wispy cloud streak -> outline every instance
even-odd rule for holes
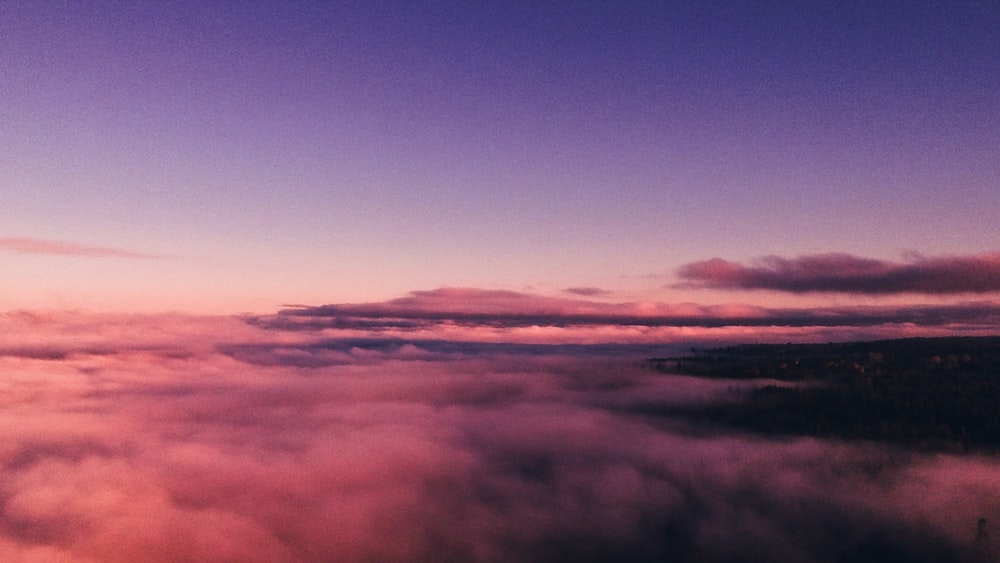
[[[809,255],[792,258],[768,256],[755,265],[747,265],[718,258],[686,264],[679,269],[678,275],[684,282],[679,286],[719,289],[772,290],[795,293],[820,292],[879,295],[909,293],[943,295],[969,293],[988,293],[1000,291],[1000,252],[968,256],[916,257],[904,262],[869,259],[841,253]]]
[[[593,287],[574,287],[570,288],[566,288],[564,292],[570,295],[585,297],[605,297],[611,295],[612,292],[601,288]]]
[[[105,258],[145,259],[159,258],[157,256],[121,249],[31,238],[4,237],[0,239],[0,250],[23,254],[70,256]]]

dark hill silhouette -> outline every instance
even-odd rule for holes
[[[652,409],[664,414],[685,416],[770,435],[803,435],[858,440],[874,440],[922,450],[960,452],[972,451],[1000,453],[1000,337],[949,337],[820,344],[744,345],[707,350],[686,358],[661,358],[650,360],[656,368],[706,377],[744,379],[773,379],[802,385],[768,385],[757,390],[743,403],[690,408]]]

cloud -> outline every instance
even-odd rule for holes
[[[467,333],[472,329],[502,331],[522,330],[522,337],[528,329],[542,334],[544,328],[565,329],[585,334],[584,329],[600,330],[611,340],[642,338],[633,329],[715,329],[731,327],[855,327],[874,327],[893,324],[923,327],[951,327],[955,329],[996,329],[1000,324],[1000,305],[992,302],[976,302],[936,305],[910,305],[809,308],[770,308],[741,304],[714,305],[651,303],[608,303],[586,300],[550,297],[507,291],[447,288],[438,290],[413,292],[407,297],[376,303],[303,306],[281,310],[276,314],[248,318],[248,322],[263,328],[287,331],[373,331],[403,333],[426,333],[445,330]],[[646,330],[652,341],[656,335]]]
[[[717,258],[688,264],[679,269],[678,275],[684,281],[680,287],[691,287],[721,289],[763,289],[796,293],[825,292],[877,295],[912,293],[941,295],[971,293],[988,293],[1000,291],[1000,252],[968,256],[916,257],[904,262],[895,262],[863,258],[841,253],[802,256],[790,259],[774,256],[765,257],[756,265],[746,265]]]
[[[94,246],[32,238],[0,238],[0,250],[22,254],[31,254],[88,257],[109,258],[143,259],[158,258],[157,256],[139,253],[127,250],[113,248]]]
[[[379,338],[375,337],[346,337],[325,339],[297,344],[279,343],[223,344],[217,350],[234,358],[254,364],[269,365],[288,365],[302,367],[319,367],[381,360],[387,357],[400,357],[410,360],[443,360],[451,358],[512,356],[531,357],[545,356],[586,357],[624,357],[637,358],[675,355],[686,349],[683,344],[647,343],[606,343],[602,344],[485,342],[430,339]]]
[[[442,288],[434,290],[411,292],[408,296],[383,302],[316,306],[285,309],[276,315],[255,319],[261,325],[284,329],[347,328],[371,329],[386,328],[415,329],[446,323],[468,326],[516,327],[535,326],[564,326],[606,324],[634,324],[647,325],[651,323],[682,322],[681,317],[706,317],[719,309],[690,305],[671,306],[654,304],[630,303],[613,304],[579,299],[551,297],[504,290],[489,290],[473,288]],[[670,316],[675,321],[663,321]]]
[[[611,295],[612,291],[594,287],[574,287],[565,289],[564,292],[571,295],[586,297],[603,297]]]
[[[694,427],[684,420],[642,415],[648,406],[739,400],[749,384],[667,375],[645,369],[627,357],[574,356],[577,350],[486,347],[471,351],[462,343],[430,342],[419,345],[379,339],[325,342],[312,333],[263,330],[236,318],[17,313],[0,316],[0,326],[10,347],[49,345],[69,353],[61,355],[0,355],[0,468],[0,559],[13,562],[42,561],[424,561],[817,561],[860,560],[887,553],[905,561],[966,560],[995,553],[995,545],[976,541],[978,521],[1000,522],[1000,465],[993,458],[919,455],[867,445],[807,439],[779,441]],[[287,359],[296,349],[319,353],[322,346],[343,361],[303,365]],[[231,352],[253,349],[253,362]]]

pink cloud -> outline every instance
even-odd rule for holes
[[[720,289],[764,289],[796,293],[815,292],[829,292],[880,295],[903,293],[937,294],[988,293],[1000,291],[1000,252],[968,256],[916,257],[904,263],[863,258],[845,254],[837,253],[801,256],[791,259],[774,256],[765,257],[756,265],[746,265],[717,258],[688,264],[680,268],[678,275],[683,280],[682,287],[698,287]]]
[[[0,238],[0,250],[22,254],[32,254],[70,256],[108,258],[146,259],[157,258],[156,256],[120,249],[86,245],[40,239],[26,238],[9,238]]]
[[[280,361],[247,364],[218,351],[225,346],[280,342],[287,350],[315,345],[315,335],[266,331],[233,318],[44,314],[17,313],[0,316],[8,346],[50,343],[68,353],[53,358],[0,353],[0,465],[0,555],[6,561],[347,561],[566,561],[598,556],[612,560],[846,560],[872,541],[890,545],[915,559],[944,560],[969,554],[979,518],[1000,522],[999,467],[991,458],[898,454],[873,447],[804,439],[776,441],[685,426],[685,422],[642,416],[643,406],[737,399],[746,387],[650,372],[631,361],[510,354],[416,358],[406,345],[358,359],[349,348],[342,362],[307,368]]]

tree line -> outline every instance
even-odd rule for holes
[[[649,361],[654,369],[715,378],[740,379],[772,379],[797,385],[765,385],[755,390],[745,402],[704,407],[659,409],[659,413],[699,418],[765,434],[805,435],[856,440],[877,440],[923,450],[962,452],[971,451],[1000,453],[1000,337],[949,337],[818,344],[753,344],[706,350],[684,358],[654,358]]]

